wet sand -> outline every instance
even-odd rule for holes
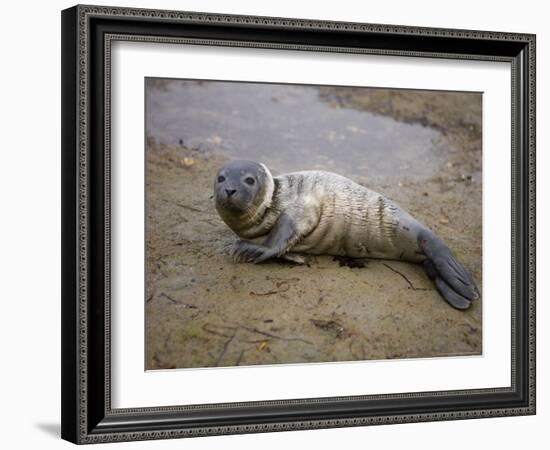
[[[307,88],[303,98],[298,90],[286,91],[295,105],[310,102],[320,124],[331,110],[340,115],[334,123],[327,121],[316,136],[311,136],[314,124],[304,110],[289,119],[295,124],[295,133],[281,134],[288,126],[280,111],[293,111],[293,105],[284,105],[285,90],[275,90],[264,103],[273,133],[264,133],[265,125],[252,127],[243,115],[249,105],[239,95],[213,103],[201,103],[202,113],[212,119],[208,129],[182,128],[175,110],[166,113],[175,120],[172,130],[161,125],[168,122],[162,115],[163,95],[177,97],[174,82],[150,83],[148,94],[148,139],[146,151],[146,368],[155,369],[450,356],[482,353],[481,299],[466,312],[455,310],[445,303],[420,266],[404,262],[368,260],[352,268],[328,256],[314,257],[308,267],[273,261],[258,265],[232,263],[227,250],[236,237],[216,214],[212,197],[213,179],[218,168],[226,160],[239,156],[240,140],[266,143],[256,150],[257,157],[277,173],[312,168],[337,171],[389,197],[441,236],[475,277],[481,289],[481,97],[476,94],[419,92],[369,89]],[[227,114],[221,114],[219,104],[227,102],[242,118],[227,120]],[[293,150],[274,152],[271,148],[289,148]],[[254,104],[263,103],[258,92]],[[309,132],[312,143],[306,146]],[[159,123],[149,127],[155,118]]]

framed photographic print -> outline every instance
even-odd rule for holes
[[[62,437],[75,444],[535,414],[535,35],[89,6],[76,6],[62,12]]]

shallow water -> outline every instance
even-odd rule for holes
[[[388,117],[335,105],[320,96],[319,88],[314,86],[229,82],[148,79],[146,97],[146,122],[147,136],[158,143],[183,145],[189,148],[214,151],[231,158],[248,159],[264,162],[276,172],[313,169],[331,170],[349,176],[397,176],[401,175],[427,177],[436,175],[444,161],[435,144],[440,135],[437,130],[417,124],[403,123]]]

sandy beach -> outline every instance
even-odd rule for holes
[[[259,265],[232,263],[227,250],[236,237],[217,215],[212,196],[214,175],[226,160],[238,157],[262,161],[277,175],[288,171],[322,168],[340,173],[390,198],[435,231],[449,246],[482,287],[481,95],[477,94],[368,89],[259,85],[250,91],[177,80],[147,80],[146,197],[146,369],[156,369],[452,356],[482,353],[482,298],[465,312],[453,309],[444,301],[420,266],[399,261],[361,260],[354,264],[328,256],[313,257],[307,267],[273,260]],[[252,124],[251,117],[263,117]]]

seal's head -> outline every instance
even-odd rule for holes
[[[246,160],[236,160],[226,163],[218,172],[214,183],[215,205],[222,219],[234,230],[252,225],[265,211],[270,206],[274,188],[274,180],[269,170],[264,164]]]

